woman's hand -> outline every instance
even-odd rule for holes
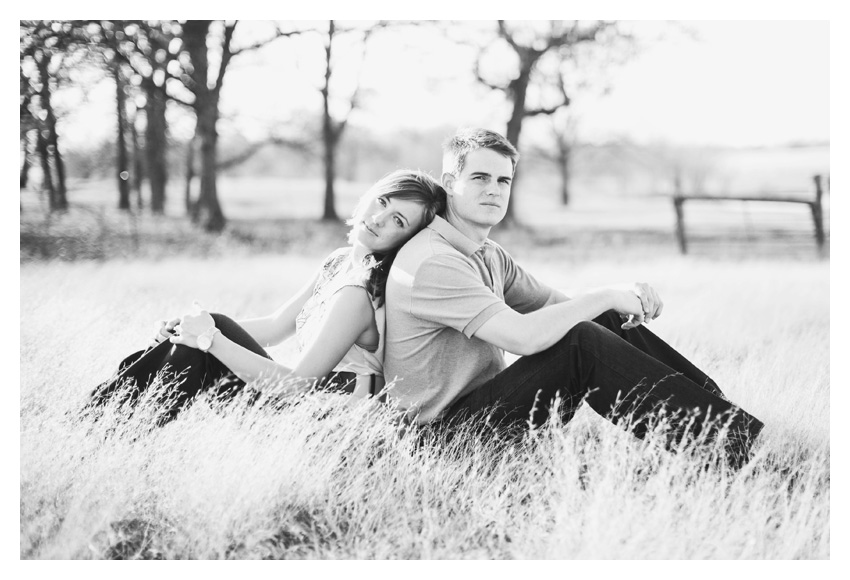
[[[176,332],[169,339],[172,344],[180,344],[194,348],[198,348],[198,344],[197,340],[199,336],[215,326],[215,322],[211,315],[207,311],[200,308],[196,302],[194,312],[180,317],[178,326],[175,328]]]
[[[175,328],[180,322],[180,318],[174,318],[170,320],[161,320],[156,325],[156,334],[150,346],[153,346],[162,342],[170,338],[176,332]]]

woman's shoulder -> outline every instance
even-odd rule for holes
[[[345,262],[349,255],[351,248],[349,247],[343,247],[337,249],[332,252],[323,260],[321,268],[321,276],[324,278],[328,278],[333,277],[340,268]]]
[[[323,263],[326,264],[340,262],[349,256],[352,249],[350,246],[345,246],[336,249],[333,251],[325,258]]]

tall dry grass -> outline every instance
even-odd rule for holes
[[[609,262],[567,269],[542,257],[528,268],[559,288],[633,279],[652,281],[665,297],[665,314],[652,325],[655,331],[709,371],[730,397],[767,423],[751,463],[740,472],[705,467],[700,454],[665,452],[654,436],[642,442],[583,408],[568,425],[550,424],[517,444],[471,434],[446,441],[428,431],[398,429],[390,411],[378,405],[347,405],[341,397],[313,394],[278,409],[236,403],[221,409],[200,401],[166,427],[152,430],[149,410],[132,414],[111,407],[98,422],[78,413],[88,391],[112,372],[119,359],[148,340],[155,319],[177,313],[196,299],[209,308],[245,317],[270,311],[298,287],[315,265],[315,259],[290,256],[260,256],[196,262],[178,258],[155,262],[57,263],[23,264],[21,270],[21,558],[829,558],[829,308],[827,264],[788,261],[731,263],[722,261]],[[293,357],[290,349],[272,351],[282,361]]]

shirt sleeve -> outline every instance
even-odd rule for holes
[[[449,254],[441,254],[429,258],[423,262],[417,271],[411,289],[411,314],[421,319],[452,328],[470,337],[488,320],[497,313],[510,308],[507,304],[497,296],[486,286],[470,264],[463,257]]]
[[[360,288],[369,295],[370,301],[372,301],[368,289],[368,280],[370,272],[367,268],[356,268],[348,272],[336,275],[336,277],[329,286],[328,297],[329,298],[339,292],[341,289],[352,286]]]
[[[567,300],[564,294],[540,282],[515,262],[507,252],[498,246],[497,250],[503,263],[505,275],[504,289],[505,301],[511,308],[523,314],[535,311],[545,306]]]

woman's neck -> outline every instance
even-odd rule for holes
[[[354,243],[352,247],[351,258],[354,263],[361,263],[371,252],[364,246],[358,243]]]

